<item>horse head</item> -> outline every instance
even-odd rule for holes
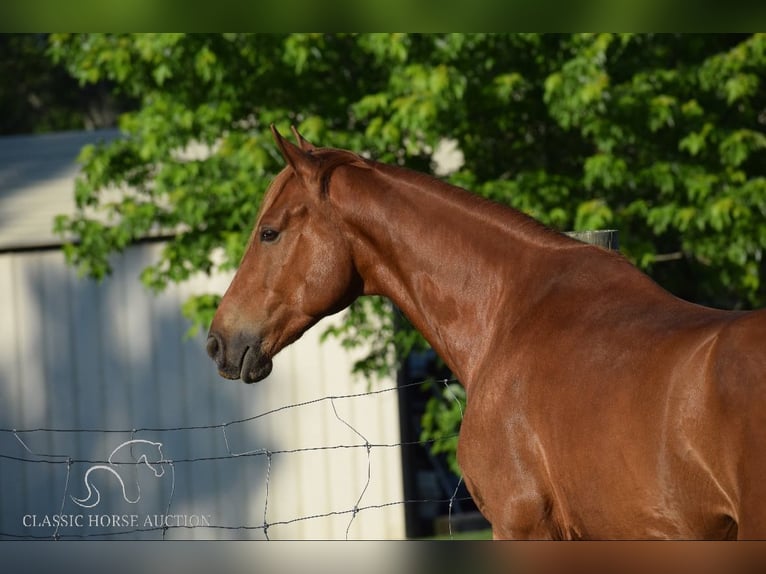
[[[354,267],[350,243],[342,230],[342,223],[329,198],[329,179],[335,169],[343,164],[364,162],[351,152],[315,148],[294,130],[299,146],[286,141],[272,125],[272,133],[287,165],[274,179],[266,194],[241,263],[214,316],[207,341],[207,352],[216,363],[221,376],[249,383],[260,381],[271,373],[273,357],[283,348],[296,340],[310,327],[323,317],[343,309],[361,293],[361,281]]]
[[[164,464],[168,463],[169,461],[165,459],[162,449],[162,442],[146,441],[149,446],[154,447],[149,449],[149,454],[145,453],[140,455],[137,460],[138,463],[143,463],[154,473],[155,477],[161,477],[165,474]]]

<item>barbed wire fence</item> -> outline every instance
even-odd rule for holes
[[[401,391],[408,388],[424,385],[426,380],[412,383],[357,393],[325,396],[268,410],[249,417],[215,424],[171,427],[147,427],[131,429],[91,428],[32,428],[28,429],[0,428],[0,437],[12,438],[21,448],[22,456],[0,452],[0,461],[12,461],[33,468],[39,465],[50,465],[64,469],[62,483],[58,489],[57,514],[44,518],[45,534],[29,533],[29,526],[39,526],[37,516],[31,515],[22,533],[0,529],[0,539],[130,539],[140,534],[155,533],[157,538],[167,539],[172,530],[200,529],[204,531],[226,530],[241,534],[241,538],[249,538],[255,531],[268,541],[270,528],[303,522],[324,520],[334,517],[349,517],[344,533],[347,540],[352,526],[360,514],[389,507],[419,504],[447,504],[449,535],[453,533],[452,525],[453,505],[471,500],[466,496],[459,496],[461,479],[449,497],[375,502],[366,502],[366,495],[373,476],[372,454],[378,450],[418,446],[428,448],[436,441],[455,439],[455,434],[431,440],[388,443],[372,442],[357,428],[339,414],[336,403],[341,400],[350,400]],[[273,477],[272,468],[275,458],[297,455],[301,453],[358,449],[365,453],[366,477],[353,505],[325,512],[301,515],[286,519],[270,520],[270,490]],[[221,524],[197,517],[172,520],[176,498],[176,466],[204,463],[219,463],[235,459],[261,459],[265,461],[264,496],[260,522],[248,524]],[[232,427],[288,411],[295,411],[319,403],[328,403],[337,421],[349,429],[359,440],[352,443],[281,449],[255,448],[248,450],[236,450],[229,435]],[[170,483],[168,500],[163,509],[164,514],[147,525],[123,519],[120,528],[93,528],[83,529],[77,515],[65,513],[65,506],[74,503],[82,510],[98,506],[101,495],[90,474],[105,474],[120,485],[125,502],[136,503],[142,498],[137,472],[141,466],[156,476],[168,478]],[[113,449],[106,459],[79,458],[65,452],[46,452],[30,446],[31,436],[56,435],[126,435],[130,437]],[[212,456],[204,455],[169,459],[163,451],[163,443],[139,437],[155,433],[189,433],[194,432],[214,433],[224,445],[225,454]],[[87,465],[88,469],[83,477],[87,496],[78,498],[73,490],[75,465]],[[132,468],[136,495],[130,496],[121,470],[126,467]],[[452,379],[437,380],[460,406],[458,399],[449,390]],[[75,526],[81,528],[74,533],[65,532]],[[127,455],[127,460],[116,460],[119,454]]]

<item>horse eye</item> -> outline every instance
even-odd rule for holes
[[[266,228],[261,231],[260,236],[261,241],[269,243],[275,241],[279,235],[279,232],[273,229]]]

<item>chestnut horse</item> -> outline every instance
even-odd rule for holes
[[[497,538],[570,539],[699,539],[766,538],[766,311],[732,312],[702,307],[673,297],[619,255],[567,237],[510,208],[498,205],[426,175],[365,159],[349,151],[314,147],[295,132],[299,147],[287,141],[272,127],[275,140],[287,164],[270,186],[239,269],[222,300],[210,328],[207,349],[223,377],[252,383],[268,376],[275,355],[323,317],[343,309],[360,295],[377,294],[390,298],[426,338],[466,388],[467,401],[457,456],[468,488]]]

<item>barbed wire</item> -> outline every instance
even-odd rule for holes
[[[261,523],[249,525],[195,524],[171,524],[166,520],[160,525],[115,531],[103,530],[73,534],[62,533],[60,524],[56,524],[51,535],[20,534],[0,531],[0,538],[13,539],[76,539],[126,537],[136,534],[161,531],[163,540],[171,529],[203,529],[233,531],[260,531],[268,541],[269,528],[340,516],[350,516],[345,531],[346,540],[357,516],[362,512],[402,505],[429,503],[448,504],[449,532],[452,536],[452,512],[454,504],[471,500],[468,496],[458,497],[462,478],[449,498],[427,498],[396,501],[374,504],[362,504],[372,479],[372,450],[396,448],[418,445],[428,447],[434,443],[455,438],[457,433],[426,440],[374,443],[337,412],[336,401],[378,395],[433,383],[444,385],[446,394],[462,408],[459,400],[449,388],[454,379],[421,381],[362,392],[327,396],[282,406],[248,417],[215,424],[166,427],[145,427],[125,429],[101,428],[59,428],[41,427],[28,429],[0,428],[0,434],[12,435],[28,455],[21,456],[0,452],[0,458],[27,464],[66,465],[66,472],[58,514],[63,515],[67,500],[71,499],[81,506],[88,508],[85,503],[97,505],[89,501],[93,496],[100,497],[99,490],[88,482],[88,473],[98,471],[110,472],[119,479],[125,500],[129,501],[122,478],[112,467],[145,465],[154,471],[156,476],[163,476],[166,466],[170,469],[171,483],[169,499],[165,509],[165,516],[171,516],[175,495],[175,465],[253,457],[266,457],[265,492]],[[304,515],[286,520],[268,521],[270,483],[273,457],[339,449],[364,449],[366,453],[366,478],[352,507],[339,510]],[[227,431],[231,426],[255,421],[274,414],[329,401],[334,416],[363,442],[358,443],[326,445],[281,449],[256,448],[244,451],[235,451],[232,447]],[[36,433],[128,434],[131,438],[117,446],[106,459],[80,458],[65,454],[36,451],[23,438]],[[166,433],[195,431],[200,430],[217,430],[222,433],[226,454],[168,459],[161,453],[162,443],[136,438],[141,433]],[[72,467],[76,464],[92,465],[84,477],[89,496],[78,500],[70,491]],[[160,453],[160,457],[150,461],[147,454],[135,458],[134,449],[138,444],[142,446],[153,445]],[[123,448],[130,448],[131,461],[112,460],[115,454]],[[140,499],[140,488],[136,482]]]

